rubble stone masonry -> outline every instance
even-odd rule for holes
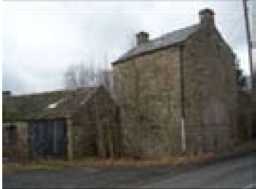
[[[186,153],[198,153],[229,150],[235,143],[237,134],[236,129],[237,91],[234,65],[235,57],[230,48],[224,41],[214,26],[201,26],[201,28],[187,39],[184,43],[142,54],[131,58],[125,61],[114,65],[114,73],[115,89],[118,101],[121,108],[123,134],[124,138],[125,152],[129,154],[141,156],[157,156],[174,154],[178,154],[182,152],[181,143],[181,118],[185,115],[185,121]]]

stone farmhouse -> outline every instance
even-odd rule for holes
[[[119,155],[121,141],[118,119],[118,108],[106,90],[102,87],[89,87],[75,90],[57,91],[41,93],[37,93],[28,95],[12,95],[6,91],[3,95],[3,156],[5,157],[24,160],[23,159],[54,157],[58,158],[71,159],[90,155],[104,157],[110,157]]]
[[[121,119],[123,134],[123,142],[125,154],[136,154],[139,156],[157,156],[187,153],[194,154],[208,152],[218,152],[230,149],[237,143],[237,101],[238,95],[235,71],[235,55],[230,47],[225,41],[216,27],[215,22],[215,15],[213,10],[207,9],[199,11],[200,23],[166,34],[158,38],[150,40],[148,32],[141,32],[137,34],[137,45],[120,57],[117,61],[113,62],[114,82],[118,102],[121,108]]]
[[[216,27],[214,10],[204,9],[199,12],[200,22],[196,24],[164,35],[155,39],[149,39],[148,32],[141,32],[136,35],[137,45],[112,63],[113,67],[113,76],[114,94],[110,95],[103,87],[95,87],[83,88],[75,90],[57,91],[27,95],[11,95],[6,92],[3,96],[3,148],[4,156],[11,157],[14,153],[22,158],[27,157],[35,158],[42,157],[60,157],[70,159],[77,158],[89,155],[105,157],[124,155],[142,157],[151,157],[226,151],[234,147],[238,142],[238,92],[236,77],[235,55],[230,47],[225,41]],[[241,107],[251,102],[246,100],[239,102]]]

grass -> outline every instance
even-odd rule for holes
[[[3,174],[9,174],[21,171],[46,170],[44,171],[60,171],[66,168],[77,167],[96,167],[100,168],[113,167],[136,167],[159,166],[177,166],[189,164],[198,163],[214,159],[218,156],[212,153],[207,154],[194,155],[186,156],[176,156],[156,158],[145,158],[141,159],[129,158],[107,159],[103,159],[94,157],[89,157],[82,159],[70,161],[60,160],[52,160],[54,159],[46,160],[42,160],[34,161],[19,163],[3,163]],[[233,150],[233,153],[241,153],[249,151],[256,150],[255,141],[251,141],[237,147]]]
[[[40,163],[32,162],[28,164],[29,163],[9,163],[3,164],[2,168],[3,172],[3,174],[10,174],[22,171],[36,171],[40,170],[49,171],[59,171],[66,167],[65,166],[60,164],[56,164],[54,165],[50,160],[47,164],[46,160],[44,163]]]
[[[199,156],[192,156],[184,157],[180,156],[174,157],[152,158],[143,159],[125,158],[112,159],[108,159],[92,158],[94,157],[70,161],[60,160],[41,160],[23,163],[7,163],[3,164],[3,174],[9,174],[16,173],[22,171],[33,171],[37,170],[50,171],[60,171],[66,168],[77,167],[75,168],[82,167],[94,167],[98,168],[117,167],[136,167],[159,166],[175,166],[198,162],[212,158],[214,154],[206,154]]]

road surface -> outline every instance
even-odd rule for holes
[[[123,187],[130,188],[245,188],[256,188],[256,154],[250,154],[242,157],[225,160],[197,167],[193,166],[189,168],[154,167],[140,168],[107,168],[103,169],[83,167],[79,168],[71,168],[59,171],[36,171],[22,172],[10,175],[3,175],[3,187],[6,188],[91,188],[119,188]]]
[[[146,188],[152,187],[155,188],[256,188],[256,155],[252,156],[248,156],[241,158],[210,165],[194,170],[183,173],[176,176],[164,179],[158,182],[152,183],[146,186]]]

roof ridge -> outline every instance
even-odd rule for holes
[[[86,105],[87,102],[96,94],[100,87],[100,86],[96,87],[92,87],[92,91],[83,98],[82,100],[78,105],[73,111],[69,112],[67,116],[70,117],[76,113],[78,111],[79,111],[82,106]],[[67,101],[69,97],[70,99],[70,95],[67,99]]]
[[[92,86],[88,87],[81,87],[74,89],[62,89],[50,91],[46,91],[36,92],[25,94],[20,94],[16,95],[6,96],[8,98],[14,98],[12,97],[17,98],[22,97],[37,96],[50,95],[48,94],[58,93],[73,92],[80,91],[78,90],[90,89],[97,88],[100,86]]]
[[[174,30],[164,34],[160,35],[160,36],[153,39],[148,42],[163,38],[165,36],[173,34],[177,32],[177,33],[185,30],[190,29],[194,27],[199,27],[200,24],[192,24],[194,25],[187,26],[177,29]]]
[[[19,97],[36,96],[45,95],[53,93],[59,93],[68,91],[70,90],[60,89],[62,90],[48,91],[36,92],[25,94],[20,94],[8,96],[6,97],[12,97],[10,98],[14,97],[18,98]]]
[[[91,94],[87,94],[89,95],[84,97],[82,102],[80,102],[80,105],[82,105],[86,104],[91,97],[96,93],[99,88],[100,87],[93,87],[91,92],[89,93]]]
[[[120,57],[120,58],[113,62],[113,64],[114,64],[125,61],[136,56],[138,56],[142,54],[150,52],[171,46],[183,42],[188,39],[189,36],[194,33],[200,28],[200,24],[192,24],[194,25],[187,26],[162,35],[143,44],[135,46],[135,47],[129,50]]]

